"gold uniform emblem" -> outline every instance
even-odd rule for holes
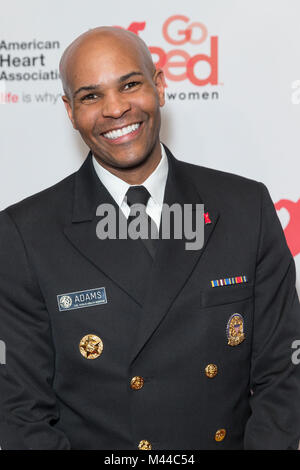
[[[216,365],[214,364],[208,364],[205,369],[206,376],[209,378],[213,378],[217,375],[218,371],[218,369]]]
[[[143,377],[139,376],[134,376],[131,380],[131,381],[130,385],[132,390],[140,390],[144,385],[144,381]]]
[[[103,343],[101,339],[97,336],[92,334],[88,334],[82,338],[79,344],[80,353],[87,359],[94,359],[98,358],[101,354],[103,350]]]
[[[147,440],[141,440],[138,446],[138,449],[141,450],[152,450],[152,446],[150,442]]]
[[[243,342],[245,338],[244,329],[244,321],[242,316],[238,313],[234,313],[229,319],[228,323],[227,324],[227,331],[228,345],[233,346],[239,345],[239,344]]]
[[[215,435],[215,439],[218,443],[219,442],[223,441],[226,435],[226,429],[220,429],[216,431]]]

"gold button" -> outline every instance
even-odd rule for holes
[[[214,364],[208,364],[205,369],[206,376],[210,378],[212,378],[216,376],[218,372],[218,369],[216,365]]]
[[[226,435],[226,430],[224,429],[220,429],[216,431],[215,435],[215,439],[217,442],[221,442],[225,437]]]
[[[147,440],[141,440],[138,446],[139,450],[151,450],[152,448],[152,447],[151,443]]]
[[[131,385],[131,389],[135,390],[139,390],[143,387],[144,383],[144,381],[143,377],[139,376],[134,376],[131,380],[130,387]]]
[[[82,338],[79,344],[80,353],[87,359],[94,359],[98,358],[101,354],[103,350],[103,343],[101,339],[97,336],[92,334],[88,334]]]

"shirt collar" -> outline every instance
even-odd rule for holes
[[[159,205],[163,204],[164,195],[168,172],[168,160],[163,145],[161,144],[161,160],[156,168],[142,184],[149,192],[154,202]],[[98,163],[98,162],[93,155],[93,164],[96,172],[103,185],[105,186],[119,207],[121,207],[128,189],[131,186],[123,180],[110,172]]]

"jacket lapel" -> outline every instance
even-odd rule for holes
[[[207,245],[209,239],[216,225],[219,215],[213,204],[204,202],[198,193],[191,179],[185,172],[184,164],[176,160],[166,147],[169,165],[169,170],[165,193],[164,203],[171,205],[174,203],[185,204],[204,204],[204,211],[209,213],[211,223],[205,224],[204,229],[204,244],[202,249],[198,250],[185,250],[185,244],[187,241],[184,236],[182,239],[159,240],[156,256],[153,266],[152,274],[147,291],[138,333],[134,348],[132,352],[132,361],[136,358],[139,353],[161,322],[167,313],[175,299],[182,289],[202,255]]]
[[[144,246],[140,240],[105,239],[101,241],[96,234],[96,226],[100,219],[96,215],[96,209],[100,204],[109,203],[113,205],[118,213],[118,207],[114,200],[106,189],[101,183],[94,169],[91,154],[89,154],[86,160],[75,176],[73,200],[72,220],[64,227],[64,232],[69,240],[78,251],[129,295],[142,307],[151,271],[152,262]],[[121,213],[121,218],[125,216]]]

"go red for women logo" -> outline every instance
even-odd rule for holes
[[[207,27],[202,23],[198,21],[191,21],[186,15],[172,15],[163,23],[162,30],[162,37],[170,46],[176,46],[169,50],[161,46],[150,46],[149,49],[152,55],[156,67],[163,69],[167,79],[174,82],[180,82],[187,79],[194,85],[198,86],[213,85],[218,85],[218,36],[212,36],[209,38]],[[126,29],[137,34],[145,29],[147,22],[134,22]],[[206,41],[210,41],[210,50],[209,54],[201,53],[199,49]],[[204,76],[198,70],[204,63],[208,65],[209,71],[207,75],[207,67],[205,67],[206,73]],[[195,53],[190,51],[194,49]],[[187,51],[188,46],[189,52]]]
[[[284,230],[287,242],[293,256],[299,255],[300,251],[300,198],[296,203],[290,200],[282,199],[275,204],[276,211],[283,209],[287,210],[289,214],[289,220]]]

